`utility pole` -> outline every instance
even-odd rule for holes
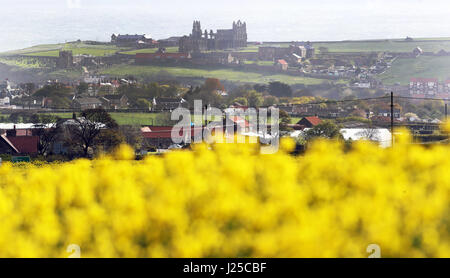
[[[394,94],[395,93],[391,92],[391,121],[390,125],[391,133],[391,147],[395,146],[394,145]]]
[[[208,105],[206,105],[204,106],[205,116],[205,128],[207,126],[208,122]]]
[[[447,121],[448,117],[448,113],[447,110],[448,112],[447,107],[447,103],[445,103],[445,120]]]

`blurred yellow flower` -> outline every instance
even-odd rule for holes
[[[445,132],[450,133],[450,120],[447,120],[443,125],[442,127]]]
[[[133,148],[125,144],[121,144],[115,151],[113,155],[115,159],[120,160],[132,160],[135,158],[135,154]]]
[[[349,150],[344,150],[344,145],[336,141],[316,140],[304,156],[295,157],[288,154],[296,145],[291,139],[282,139],[279,153],[261,156],[255,144],[198,144],[192,151],[184,150],[172,152],[161,156],[150,156],[140,161],[134,161],[134,152],[129,146],[121,146],[112,156],[104,156],[96,160],[78,160],[73,162],[35,165],[4,163],[0,168],[0,257],[67,257],[66,247],[72,244],[80,245],[82,257],[367,257],[366,247],[371,244],[378,244],[384,257],[445,257],[450,255],[450,171],[450,148],[445,145],[427,146],[409,144],[410,136],[401,130],[394,148],[382,149],[368,142],[358,142]]]
[[[294,151],[296,146],[296,142],[291,138],[287,137],[283,138],[281,138],[280,143],[280,148],[281,150],[289,153],[290,152]]]

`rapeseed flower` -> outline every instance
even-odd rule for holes
[[[296,145],[288,139],[280,141],[280,151],[274,154],[260,155],[257,144],[198,144],[191,150],[179,150],[160,156],[150,156],[135,162],[133,149],[123,145],[111,156],[105,155],[94,160],[83,159],[65,163],[41,164],[37,165],[4,163],[0,168],[0,257],[67,257],[66,247],[72,244],[80,245],[82,257],[367,257],[366,247],[371,244],[379,244],[383,257],[450,257],[450,171],[450,149],[447,145],[425,146],[410,143],[411,138],[405,131],[399,130],[394,148],[382,149],[369,142],[355,142],[350,150],[338,141],[317,140],[310,146],[305,155],[296,157],[289,155]]]

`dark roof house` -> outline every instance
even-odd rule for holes
[[[106,95],[99,99],[103,102],[103,106],[109,109],[117,109],[124,108],[128,107],[128,97],[125,95]]]
[[[92,98],[88,97],[86,98],[78,98],[74,100],[73,99],[72,107],[76,109],[82,109],[80,110],[90,109],[94,109],[103,106],[103,102],[100,100],[96,98]]]
[[[163,97],[159,98],[154,98],[153,101],[153,110],[156,111],[170,111],[180,107],[183,107],[183,104],[187,102],[182,98],[172,98]]]

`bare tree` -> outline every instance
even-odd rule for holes
[[[371,126],[368,127],[357,133],[357,135],[362,137],[367,140],[372,141],[378,141],[379,139],[379,132],[378,128]]]
[[[121,141],[118,135],[118,125],[104,109],[90,109],[83,111],[81,117],[75,117],[67,122],[65,124],[65,139],[66,145],[70,147],[75,152],[81,151],[83,156],[87,157],[90,149],[93,149],[97,146],[102,146],[105,148],[109,148],[111,144],[116,145]],[[109,132],[111,131],[117,131],[115,132]]]

